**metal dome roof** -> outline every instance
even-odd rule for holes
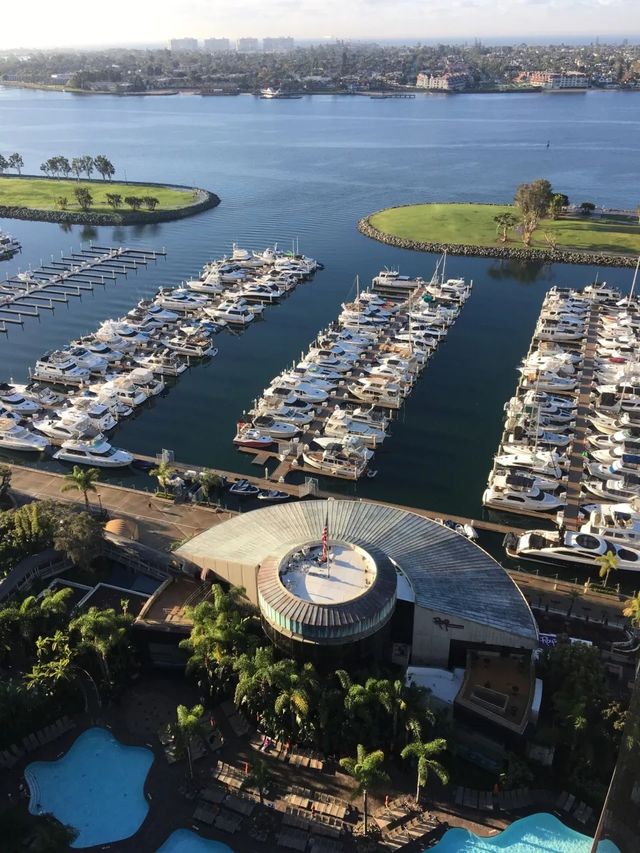
[[[385,554],[398,566],[413,588],[416,605],[456,616],[533,641],[537,639],[536,623],[525,598],[504,569],[482,549],[454,531],[416,513],[382,504],[360,501],[330,499],[289,503],[248,512],[213,527],[189,541],[176,552],[195,563],[213,558],[256,568],[271,555],[310,541],[319,541],[327,518],[330,537],[355,544],[377,555]]]

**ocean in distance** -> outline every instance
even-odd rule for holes
[[[354,226],[361,216],[388,205],[427,201],[506,201],[519,183],[543,176],[573,200],[634,209],[639,201],[634,180],[640,160],[640,101],[632,92],[590,92],[585,94],[420,96],[409,100],[372,100],[365,97],[317,96],[270,102],[247,96],[221,98],[84,96],[0,88],[0,152],[20,151],[31,174],[50,156],[104,153],[116,164],[118,178],[182,183],[206,187],[221,196],[221,206],[191,219],[146,226],[91,228],[1,219],[0,227],[22,241],[23,254],[0,265],[0,279],[86,243],[167,248],[167,258],[49,314],[0,336],[0,380],[24,378],[40,353],[93,330],[103,320],[123,314],[159,286],[174,284],[198,272],[205,262],[230,250],[233,242],[252,250],[276,243],[287,249],[297,237],[301,251],[322,261],[326,267],[278,307],[265,309],[265,319],[238,335],[220,334],[218,358],[187,372],[166,397],[157,399],[114,431],[113,444],[150,456],[169,447],[181,461],[247,473],[261,472],[231,445],[236,421],[277,372],[300,356],[319,329],[338,316],[340,305],[354,290],[355,275],[365,284],[384,266],[399,267],[404,274],[431,276],[437,257],[383,246],[360,235]],[[559,265],[553,266],[450,257],[447,273],[474,279],[474,290],[459,318],[414,389],[376,460],[377,477],[354,485],[329,481],[328,488],[477,518],[486,478],[501,432],[503,405],[515,388],[517,364],[527,350],[545,291],[553,284],[582,286],[597,276],[628,290],[630,270]],[[128,473],[104,477],[154,488],[147,475]]]

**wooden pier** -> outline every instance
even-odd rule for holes
[[[66,257],[62,251],[59,260],[42,261],[37,269],[31,269],[13,276],[0,283],[0,331],[7,331],[6,323],[23,323],[23,317],[39,317],[40,309],[54,311],[57,303],[67,303],[69,296],[82,297],[83,293],[91,292],[97,286],[103,286],[119,277],[166,255],[165,250],[137,249],[126,247],[99,247],[91,246],[78,252],[71,251]]]
[[[582,367],[577,402],[575,429],[570,459],[566,495],[566,507],[564,513],[564,526],[570,530],[576,530],[578,526],[578,513],[581,499],[582,483],[584,471],[584,456],[587,446],[586,442],[589,426],[587,419],[591,406],[591,395],[595,369],[595,360],[598,336],[598,326],[600,314],[600,306],[594,303],[590,309],[584,342]]]

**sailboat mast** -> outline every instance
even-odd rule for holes
[[[447,255],[447,251],[445,250],[443,254],[443,261],[442,268],[441,281],[444,285],[445,277],[445,271]]]
[[[640,255],[637,261],[630,291],[627,303],[627,308],[629,307],[631,300],[633,296],[640,266]]]

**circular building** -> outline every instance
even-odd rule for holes
[[[381,632],[393,614],[396,602],[397,579],[395,570],[389,559],[381,552],[372,552],[352,543],[327,538],[326,544],[312,540],[267,556],[260,565],[257,578],[258,601],[266,633],[279,646],[293,652],[297,643],[333,646],[350,646],[359,654],[368,653],[374,644],[363,642]]]
[[[287,651],[317,658],[320,654],[347,656],[376,652],[419,665],[451,666],[465,661],[468,651],[484,649],[498,652],[537,647],[537,625],[524,597],[504,569],[482,549],[454,531],[415,512],[373,502],[330,499],[283,504],[240,514],[191,539],[176,552],[199,568],[203,577],[219,578],[244,588],[248,597],[260,610],[265,630],[274,643]]]

